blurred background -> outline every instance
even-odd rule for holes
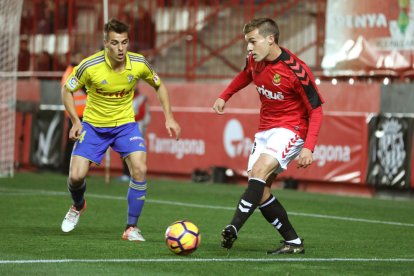
[[[314,155],[315,161],[309,169],[297,170],[294,164],[276,180],[281,187],[311,191],[370,196],[385,192],[411,195],[414,187],[413,165],[414,63],[414,0],[271,0],[87,0],[3,0],[0,4],[1,39],[0,46],[0,175],[7,177],[24,170],[51,170],[67,173],[68,147],[67,136],[69,125],[60,97],[61,80],[67,67],[100,50],[103,43],[103,26],[106,19],[115,17],[130,24],[130,51],[143,54],[166,84],[169,91],[175,116],[183,128],[182,138],[179,142],[168,137],[164,127],[164,117],[154,92],[144,83],[139,84],[137,90],[146,97],[151,120],[146,130],[149,175],[190,179],[197,182],[241,183],[245,180],[247,161],[258,124],[260,103],[254,86],[250,85],[229,101],[225,116],[214,115],[211,108],[216,98],[245,64],[246,45],[242,31],[244,24],[255,17],[271,17],[278,23],[281,35],[279,45],[289,49],[307,63],[313,72],[320,91],[326,101],[324,108],[325,117]],[[91,172],[98,174],[109,173],[111,177],[121,177],[123,166],[118,154],[111,151],[101,166],[93,166]]]

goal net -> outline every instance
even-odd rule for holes
[[[0,0],[0,77],[0,177],[13,176],[14,170],[14,159],[16,100],[16,83],[17,79],[16,75],[19,49],[19,42],[20,22],[23,0]]]

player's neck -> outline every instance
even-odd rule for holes
[[[116,72],[120,72],[124,70],[125,66],[125,60],[121,62],[120,62],[113,60],[110,59],[111,66],[114,71]]]
[[[271,49],[268,56],[267,55],[266,61],[271,62],[275,60],[281,55],[282,51],[280,47],[276,44],[275,45],[275,46],[271,48]]]

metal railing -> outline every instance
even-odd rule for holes
[[[130,50],[144,54],[153,65],[158,73],[165,78],[169,78],[189,80],[218,79],[230,78],[244,66],[246,47],[242,30],[244,23],[255,17],[271,17],[277,21],[281,32],[280,44],[288,48],[308,63],[311,68],[318,71],[320,67],[323,50],[324,20],[326,0],[311,0],[307,1],[291,0],[159,0],[109,0],[109,18],[115,17],[130,24]],[[102,0],[81,1],[77,0],[25,0],[23,8],[19,62],[19,75],[37,77],[56,78],[72,60],[77,52],[85,57],[101,49],[103,41],[103,9]]]

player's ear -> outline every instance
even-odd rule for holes
[[[271,45],[275,43],[275,40],[273,35],[268,35],[267,37],[267,41],[269,45]]]

